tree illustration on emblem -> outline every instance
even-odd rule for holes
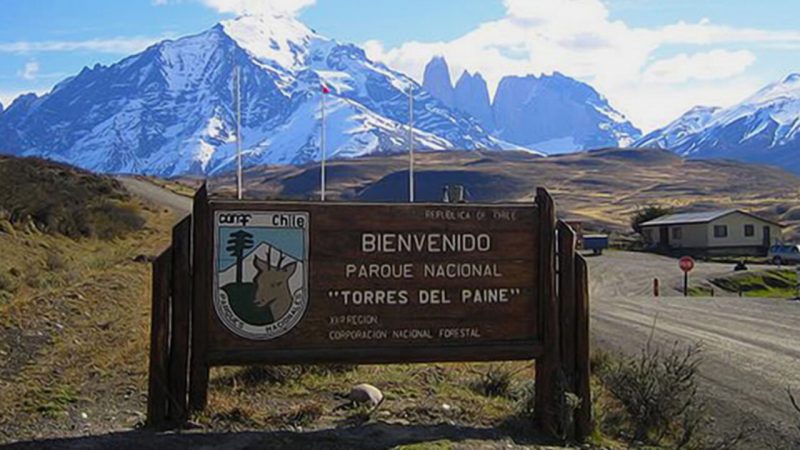
[[[226,251],[236,260],[236,284],[241,286],[243,279],[243,271],[244,255],[247,250],[253,247],[254,243],[253,239],[253,235],[245,231],[242,230],[232,233],[227,243]]]

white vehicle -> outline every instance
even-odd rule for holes
[[[778,244],[780,245],[775,245],[769,248],[768,255],[768,259],[773,263],[777,265],[781,265],[793,263],[800,263],[800,245],[796,245]]]

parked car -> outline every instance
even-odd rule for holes
[[[783,245],[775,245],[769,248],[768,255],[768,259],[777,265],[780,265],[794,263],[800,263],[800,245],[790,244],[792,245],[781,244]]]

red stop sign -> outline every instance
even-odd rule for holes
[[[681,258],[679,262],[680,269],[684,272],[688,273],[688,272],[692,271],[695,266],[695,262],[693,258],[687,256],[682,258]]]

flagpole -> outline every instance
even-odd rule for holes
[[[409,95],[409,112],[408,135],[409,157],[409,199],[410,203],[414,203],[415,199],[414,174],[414,154],[413,131],[413,123],[414,119],[413,112],[413,83],[409,87],[408,97]]]
[[[321,95],[321,136],[320,140],[321,150],[321,200],[323,203],[326,199],[326,161],[327,157],[326,153],[325,130],[325,97],[327,88],[324,86]]]
[[[240,67],[236,66],[235,73],[236,71],[236,131],[237,135],[236,139],[237,145],[237,197],[240,201],[243,197],[242,170],[241,132],[241,88],[240,84],[241,80],[241,74]]]

